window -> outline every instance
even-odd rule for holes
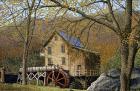
[[[81,70],[81,65],[77,65],[77,70]]]
[[[81,65],[77,65],[77,68],[76,75],[80,76],[81,74]]]
[[[66,64],[65,57],[62,57],[62,65],[65,65]]]
[[[65,53],[65,46],[63,45],[61,45],[61,52],[64,53]]]
[[[48,47],[48,54],[52,54],[52,50],[51,47]]]
[[[52,65],[53,63],[51,58],[48,58],[48,65]]]

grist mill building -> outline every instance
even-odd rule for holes
[[[100,58],[99,53],[89,50],[85,48],[84,47],[83,43],[79,39],[75,37],[70,35],[63,31],[55,31],[45,44],[44,47],[44,52],[43,54],[45,58],[45,66],[55,65],[58,66],[64,70],[68,71],[71,76],[78,76],[93,75],[99,72],[100,64]]]

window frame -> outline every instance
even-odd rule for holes
[[[66,52],[65,47],[65,45],[63,43],[61,46],[61,52],[64,53]]]
[[[51,55],[52,53],[52,47],[49,46],[48,49],[48,54]]]
[[[48,58],[47,62],[48,60],[48,65],[53,65],[53,63],[52,58]]]
[[[66,65],[66,58],[65,57],[61,57],[61,59],[62,65]]]

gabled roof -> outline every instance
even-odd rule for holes
[[[58,34],[66,41],[71,45],[77,48],[83,48],[84,46],[82,42],[81,42],[79,38],[72,36],[62,31],[58,32]]]
[[[67,43],[74,48],[78,49],[82,51],[88,52],[96,54],[100,54],[98,52],[92,51],[85,48],[84,47],[84,46],[80,39],[71,35],[70,35],[67,33],[63,31],[57,31],[53,32],[52,36],[50,36],[50,37],[46,43],[45,42],[44,48],[47,44],[48,46],[48,44],[54,36],[56,34],[57,34],[63,39],[65,39],[63,40],[67,42],[65,43]]]
[[[48,44],[51,40],[55,34],[57,34],[63,39],[70,45],[77,48],[83,48],[84,46],[82,42],[81,42],[79,38],[75,37],[70,35],[65,32],[61,31],[55,31],[52,35],[51,37],[50,35],[50,37],[46,43],[45,42],[44,46],[48,45]]]

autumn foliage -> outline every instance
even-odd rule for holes
[[[35,31],[33,35],[33,39],[31,43],[30,49],[30,53],[33,53],[33,51],[41,51],[45,42],[49,37],[54,30],[58,30],[65,31],[68,33],[73,35],[81,39],[86,48],[90,49],[91,50],[99,52],[101,56],[101,67],[104,69],[107,64],[109,59],[114,55],[118,47],[119,47],[118,44],[119,41],[116,35],[107,28],[105,27],[103,27],[97,24],[91,26],[90,22],[87,20],[83,20],[79,22],[75,23],[72,23],[66,19],[61,19],[61,21],[55,20],[55,22],[46,18],[46,20],[41,19],[37,19],[36,22]],[[5,31],[0,34],[1,45],[0,46],[0,60],[4,60],[5,58],[9,58],[22,57],[23,49],[22,43],[23,45],[23,43],[21,39],[18,35],[18,33],[15,29],[14,27],[5,27],[1,28],[1,30]],[[20,30],[23,32],[24,32],[24,30]],[[8,31],[10,32],[5,32]],[[25,26],[24,24],[23,26]]]

